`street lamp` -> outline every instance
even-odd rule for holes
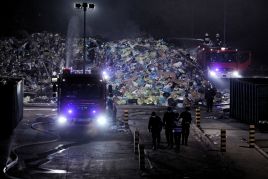
[[[93,9],[94,9],[95,5],[96,4],[90,3],[82,2],[84,3],[75,3],[74,5],[76,9],[83,9],[84,13],[84,42],[83,55],[84,53],[83,58],[83,74],[85,74],[86,58],[86,12],[88,8]]]
[[[223,14],[224,13],[223,15],[224,17],[223,32],[223,45],[225,48],[226,44],[226,19],[227,21],[226,16],[226,0],[223,1],[224,5],[223,4],[224,8],[223,6],[224,10]]]

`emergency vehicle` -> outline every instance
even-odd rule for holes
[[[247,51],[243,51],[236,49],[224,47],[199,46],[197,54],[197,60],[203,68],[207,70],[208,79],[209,78],[237,78],[242,77],[242,73],[246,71],[251,63],[251,52]]]
[[[106,103],[107,96],[107,92],[112,93],[110,88],[107,89],[106,79],[105,81],[106,76],[105,71],[103,74],[95,73],[88,72],[84,74],[79,73],[79,71],[72,70],[71,68],[65,68],[59,76],[51,79],[54,86],[57,91],[57,101],[58,119],[58,123],[62,124],[69,123],[95,123],[101,125],[105,125],[108,121],[107,108],[107,101]]]

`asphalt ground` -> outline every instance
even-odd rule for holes
[[[141,143],[145,144],[146,162],[146,169],[143,176],[149,176],[153,178],[243,178],[243,171],[236,172],[239,170],[229,159],[226,159],[220,155],[219,151],[213,149],[205,142],[206,138],[201,132],[202,131],[196,129],[195,125],[192,125],[189,139],[188,146],[181,146],[180,151],[176,150],[175,148],[171,149],[167,149],[167,144],[165,139],[164,130],[161,134],[162,141],[159,150],[152,150],[152,140],[151,135],[148,131],[147,127],[149,118],[152,110],[156,111],[161,118],[166,108],[155,108],[135,106],[126,106],[123,108],[128,109],[129,113],[129,125],[132,132],[138,130],[140,134]]]
[[[220,144],[220,129],[226,129],[226,152],[224,153],[224,157],[228,157],[234,161],[240,170],[242,170],[245,174],[245,178],[268,178],[266,171],[268,170],[268,156],[265,150],[266,145],[268,141],[268,133],[262,132],[256,127],[255,130],[255,143],[253,148],[249,148],[249,124],[241,123],[240,121],[230,118],[223,113],[220,108],[214,108],[214,112],[208,113],[203,109],[201,112],[201,128],[203,132],[209,139],[214,147],[218,147]]]
[[[147,161],[147,168],[152,169],[147,171],[150,176],[166,178],[246,178],[251,179],[260,178],[268,178],[267,172],[268,162],[265,151],[257,144],[266,142],[268,138],[267,133],[262,133],[256,129],[256,143],[254,148],[249,148],[248,140],[249,126],[224,115],[220,109],[216,109],[211,113],[207,113],[204,108],[201,108],[201,128],[196,127],[194,120],[191,126],[191,133],[188,146],[181,146],[181,151],[179,152],[174,149],[167,149],[164,131],[162,131],[162,139],[161,148],[156,151],[152,150],[151,136],[147,129],[148,121],[152,110],[156,111],[161,118],[165,109],[163,108],[154,108],[137,106],[124,106],[121,110],[129,109],[129,122],[131,131],[139,130],[141,136],[141,140],[145,145]],[[226,129],[227,144],[226,152],[220,152],[220,129]],[[192,112],[193,117],[195,120],[195,113],[193,109]]]
[[[43,107],[38,110],[31,110],[24,113],[24,118],[16,130],[12,140],[12,148],[28,144],[17,151],[20,155],[20,159],[15,171],[10,172],[21,178],[244,178],[249,179],[268,178],[266,173],[268,165],[265,149],[268,137],[267,133],[262,133],[256,129],[256,144],[254,148],[248,148],[248,125],[222,115],[222,111],[215,109],[213,113],[208,113],[201,107],[201,128],[196,127],[195,121],[192,122],[188,146],[182,146],[180,151],[173,149],[168,149],[163,130],[161,136],[162,140],[159,150],[152,150],[152,142],[151,135],[147,129],[149,117],[152,111],[156,111],[161,118],[167,107],[129,105],[118,107],[117,120],[116,125],[111,127],[109,132],[94,138],[85,138],[83,130],[71,129],[58,131],[55,133],[60,134],[61,139],[53,142],[39,145],[29,145],[29,144],[55,140],[55,135],[47,134],[31,129],[32,122],[47,122],[54,119],[48,116],[56,112],[53,108],[45,111]],[[145,170],[139,170],[139,163],[138,156],[134,154],[134,143],[133,134],[136,129],[140,134],[140,143],[145,145]],[[220,129],[226,129],[227,139],[227,148],[226,152],[220,152]],[[55,132],[55,127],[48,126],[51,124],[36,124],[37,129],[49,129],[48,132]],[[123,123],[124,110],[128,109],[129,129]],[[192,109],[193,118],[195,118],[195,113]]]
[[[18,155],[18,162],[8,171],[7,175],[2,177],[8,178],[43,179],[49,178],[54,179],[68,178],[72,179],[89,178],[128,178],[132,179],[141,178],[141,174],[136,157],[133,152],[132,141],[132,135],[129,129],[125,129],[124,127],[111,125],[101,129],[94,129],[87,125],[79,125],[57,126],[55,122],[55,110],[47,108],[47,110],[38,107],[36,108],[29,108],[25,109],[24,118],[14,132],[11,147],[13,151]]]

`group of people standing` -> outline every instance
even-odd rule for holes
[[[164,127],[167,143],[167,148],[168,148],[172,149],[175,141],[176,149],[180,150],[180,145],[187,145],[188,143],[188,139],[190,132],[190,126],[192,119],[190,111],[190,107],[186,107],[184,111],[181,114],[173,112],[172,108],[168,107],[166,113],[165,111],[163,118],[163,122],[159,116],[157,116],[155,112],[152,112],[149,121],[148,125],[148,129],[152,134],[153,145],[153,149],[155,150],[160,147],[161,133],[161,132]]]

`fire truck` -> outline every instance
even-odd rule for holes
[[[57,93],[57,103],[58,117],[57,121],[59,124],[74,123],[92,123],[100,125],[104,125],[108,122],[107,107],[107,94],[112,93],[112,89],[110,87],[107,89],[106,79],[106,74],[94,73],[88,72],[84,74],[79,73],[79,71],[72,70],[71,68],[65,68],[57,77],[52,78],[53,88]]]
[[[199,46],[197,53],[197,60],[202,67],[207,71],[208,78],[237,78],[242,77],[242,73],[246,71],[251,63],[251,52],[249,51],[244,51],[236,49],[224,47]]]

